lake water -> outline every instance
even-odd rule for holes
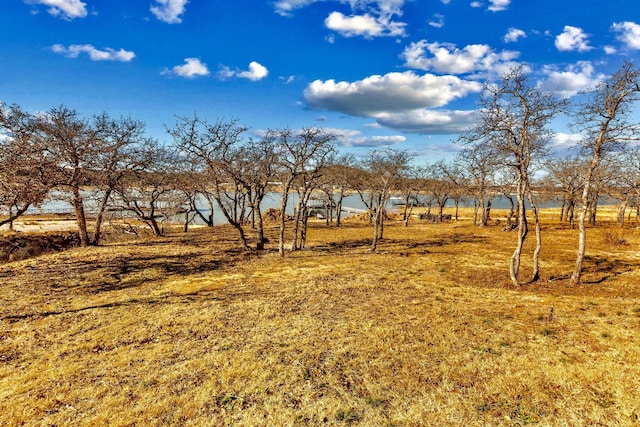
[[[39,208],[32,208],[27,212],[32,214],[43,213],[59,213],[73,212],[72,204],[59,198],[47,201]],[[274,208],[279,209],[281,198],[281,193],[268,193],[263,200],[262,207],[263,212],[270,208]],[[347,208],[351,208],[358,211],[366,208],[358,194],[346,196],[343,202],[343,206]],[[492,207],[498,209],[508,209],[510,205],[507,199],[503,195],[493,198]],[[299,196],[295,193],[291,193],[287,204],[286,213],[293,214]],[[227,221],[219,210],[214,208],[214,222],[217,224],[223,224]],[[559,207],[561,202],[554,200],[543,203],[542,207]],[[460,207],[473,207],[473,202],[470,198],[460,203]],[[199,205],[203,207],[201,210],[206,216],[208,213],[207,204],[203,202]],[[395,206],[390,202],[388,206],[388,210],[400,209],[400,206]],[[454,207],[453,201],[448,200],[446,207]],[[92,208],[91,203],[87,202],[87,211],[91,212]],[[350,213],[344,213],[343,216],[348,216]],[[423,197],[418,199],[423,202]]]

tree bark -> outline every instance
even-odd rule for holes
[[[85,247],[89,246],[90,242],[87,229],[87,224],[86,217],[83,200],[80,194],[79,188],[75,187],[72,189],[73,197],[73,205],[76,217],[79,232],[80,242],[80,246]]]

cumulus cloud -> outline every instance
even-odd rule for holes
[[[554,135],[553,141],[553,145],[560,147],[571,147],[575,146],[579,144],[584,140],[583,136],[579,134],[570,134],[559,132]]]
[[[556,37],[555,42],[556,48],[560,51],[574,51],[583,52],[591,50],[593,48],[589,45],[588,36],[581,28],[567,25],[564,28],[563,32]]]
[[[182,21],[181,15],[185,14],[186,6],[189,0],[155,0],[156,4],[151,6],[150,10],[158,20],[171,24],[181,23]]]
[[[504,38],[505,43],[515,42],[520,38],[526,37],[526,34],[523,30],[515,28],[510,28]]]
[[[611,28],[617,35],[617,39],[625,44],[628,48],[633,49],[640,49],[640,24],[633,22],[627,21],[620,23],[614,23]]]
[[[591,62],[587,61],[582,61],[570,66],[563,71],[559,71],[552,67],[547,67],[544,71],[547,76],[547,78],[538,84],[538,88],[546,92],[550,92],[563,97],[567,98],[594,86],[606,77],[602,74],[595,74],[595,70]]]
[[[463,80],[454,76],[438,76],[427,74],[420,76],[410,71],[402,73],[394,72],[383,76],[375,75],[362,80],[350,83],[345,81],[339,82],[332,80],[323,81],[317,80],[311,83],[304,91],[304,100],[311,109],[339,111],[356,116],[373,117],[377,114],[392,111],[399,112],[422,108],[431,108],[443,106],[456,99],[481,90],[483,86],[477,82]]]
[[[396,21],[395,17],[402,16],[405,0],[331,0],[335,3],[348,4],[351,8],[352,14],[347,15],[337,11],[331,12],[324,22],[327,28],[346,37],[360,36],[367,38],[404,36],[406,23]],[[279,0],[274,3],[276,13],[285,16],[291,16],[294,10],[315,3],[321,0]]]
[[[256,61],[252,61],[249,65],[248,70],[244,70],[232,69],[229,67],[224,65],[220,66],[220,69],[217,74],[220,79],[241,78],[247,79],[252,81],[256,81],[260,80],[264,78],[268,75],[268,69]]]
[[[412,111],[393,113],[383,113],[376,116],[377,122],[386,127],[403,131],[408,133],[429,134],[433,135],[438,134],[450,134],[459,133],[472,127],[476,122],[477,112],[470,110],[456,110],[452,111],[442,110],[417,109]]]
[[[175,75],[189,79],[198,77],[202,76],[206,76],[210,74],[206,64],[201,62],[198,58],[185,58],[185,63],[182,65],[175,66],[170,70],[165,70],[160,74],[167,75]]]
[[[489,0],[490,4],[489,8],[487,9],[493,12],[503,11],[507,9],[511,1],[512,0]]]
[[[425,70],[431,70],[442,73],[465,74],[491,71],[499,73],[504,72],[516,65],[513,60],[519,57],[519,52],[511,51],[495,52],[488,45],[480,44],[469,45],[459,50],[455,45],[447,43],[428,43],[425,39],[407,46],[401,56],[405,61],[404,67]]]
[[[404,36],[406,24],[392,21],[386,16],[373,16],[369,14],[346,16],[339,12],[332,12],[325,20],[325,26],[329,29],[337,32],[346,37],[361,36],[365,38],[371,38],[385,36],[395,37],[396,36]]]
[[[400,135],[389,135],[385,136],[379,135],[368,136],[362,134],[361,130],[327,128],[323,128],[324,131],[335,136],[338,145],[345,147],[386,147],[396,145],[406,141],[407,137]]]
[[[111,48],[97,49],[93,46],[89,44],[64,46],[60,44],[56,44],[51,47],[51,50],[55,53],[62,54],[71,58],[77,58],[83,53],[87,54],[92,61],[112,61],[129,62],[135,57],[135,53],[131,51],[127,51],[123,49],[116,50]]]
[[[25,3],[30,4],[41,4],[49,7],[48,13],[54,16],[69,20],[76,18],[83,18],[87,16],[86,3],[79,0],[25,0]]]

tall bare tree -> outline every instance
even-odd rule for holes
[[[497,85],[487,84],[480,100],[481,109],[476,126],[462,137],[464,141],[485,146],[503,155],[507,165],[515,170],[517,178],[516,187],[516,195],[518,203],[518,221],[517,244],[510,261],[510,276],[512,283],[516,286],[520,284],[520,273],[521,257],[528,232],[527,212],[525,204],[525,199],[529,202],[535,223],[536,245],[533,254],[533,271],[530,281],[536,281],[539,277],[539,257],[542,247],[542,241],[537,206],[532,194],[531,181],[534,165],[545,155],[545,147],[552,135],[549,125],[550,121],[565,108],[567,102],[549,94],[544,93],[527,81],[526,66],[522,65],[507,72]]]
[[[268,136],[276,141],[279,147],[280,183],[282,194],[280,206],[281,211],[279,237],[279,252],[281,256],[285,257],[285,246],[286,208],[289,198],[289,194],[297,180],[305,176],[309,179],[319,177],[334,151],[335,136],[319,128],[306,128],[299,131],[294,131],[287,129],[273,130],[269,131]],[[298,243],[294,242],[294,249]]]
[[[53,165],[55,177],[55,187],[71,193],[71,203],[74,209],[79,232],[80,246],[87,246],[91,243],[88,232],[85,199],[83,188],[90,184],[93,177],[93,172],[98,166],[97,160],[101,153],[101,146],[97,130],[91,125],[90,121],[84,118],[75,110],[63,105],[51,108],[38,122],[38,143],[42,149],[45,157]]]
[[[210,185],[213,195],[220,210],[229,224],[237,230],[242,244],[245,249],[250,249],[244,228],[246,217],[248,199],[243,172],[244,165],[238,149],[242,143],[242,135],[246,132],[247,128],[239,124],[235,119],[230,120],[218,119],[212,123],[195,115],[193,118],[177,117],[175,128],[167,128],[167,132],[173,137],[175,144],[184,156],[189,157],[194,162],[199,162],[206,170],[211,180]]]
[[[588,155],[589,163],[584,176],[584,185],[581,198],[581,207],[578,218],[579,238],[575,265],[571,278],[572,282],[576,283],[580,282],[583,269],[586,246],[586,216],[591,202],[592,188],[597,170],[603,158],[612,152],[618,150],[630,141],[637,140],[640,132],[640,123],[631,116],[632,108],[640,98],[640,71],[634,63],[627,62],[616,71],[587,94],[587,99],[580,107],[575,116],[574,129],[584,136],[582,147]]]
[[[42,150],[34,137],[36,130],[34,117],[15,104],[10,106],[0,105],[0,210],[5,210],[6,218],[0,219],[0,225],[8,224],[12,227],[15,220],[27,211],[30,207],[40,205],[44,200],[52,185],[51,169],[42,156]]]
[[[97,146],[92,168],[91,186],[98,190],[97,194],[95,222],[91,244],[98,245],[102,235],[102,224],[113,193],[129,175],[142,171],[148,166],[148,157],[145,153],[152,141],[144,135],[145,127],[143,122],[127,117],[113,118],[104,113],[93,118],[92,125],[96,132],[96,142]]]
[[[374,207],[373,225],[374,229],[371,249],[375,253],[379,240],[384,237],[384,222],[386,215],[386,207],[388,202],[394,191],[396,191],[400,182],[406,175],[409,168],[412,157],[407,151],[388,149],[386,150],[375,150],[370,153],[363,165],[368,174],[374,202],[373,209]]]

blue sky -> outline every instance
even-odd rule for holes
[[[105,111],[114,116],[126,115],[146,122],[149,135],[168,141],[163,125],[173,126],[176,115],[237,119],[257,135],[269,128],[323,127],[339,135],[340,150],[362,154],[375,147],[407,149],[428,160],[449,157],[456,148],[451,142],[461,130],[473,122],[478,94],[484,82],[496,79],[501,73],[522,62],[528,65],[532,81],[543,89],[569,97],[594,84],[627,60],[637,60],[640,55],[640,0],[479,0],[84,0],[3,0],[0,6],[0,102],[18,104],[30,112],[40,112],[63,103],[87,116]],[[576,138],[558,120],[558,143],[568,143]]]

